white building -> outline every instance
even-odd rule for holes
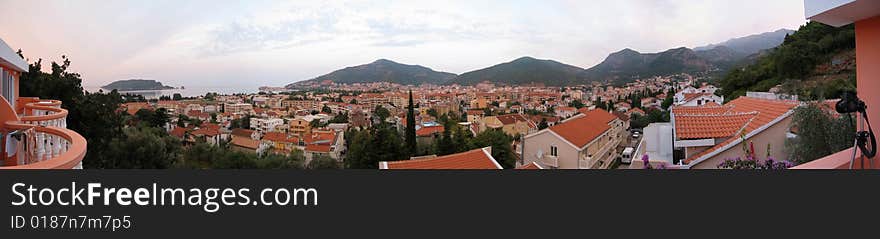
[[[284,125],[284,120],[279,118],[266,119],[262,118],[250,118],[250,124],[252,129],[262,132],[275,132],[278,126]]]

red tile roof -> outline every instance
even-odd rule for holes
[[[327,153],[331,151],[331,145],[321,144],[309,144],[311,145],[306,145],[305,150],[306,151],[314,152],[318,152]]]
[[[422,127],[416,131],[416,135],[422,137],[429,136],[433,134],[443,132],[444,130],[444,126],[440,125],[442,126],[432,126]]]
[[[205,136],[212,137],[216,136],[220,134],[219,129],[219,128],[206,127],[202,127],[192,132],[193,135],[198,136]]]
[[[599,121],[606,123],[613,121],[616,117],[607,111],[600,109],[589,110],[586,108],[582,108],[579,112],[589,118],[593,118],[594,120]]]
[[[232,137],[232,141],[231,142],[233,145],[245,148],[252,149],[256,150],[259,146],[259,141],[254,140],[248,137],[247,138],[243,137]]]
[[[521,121],[526,122],[531,128],[535,128],[537,127],[535,123],[531,121],[524,116],[520,114],[506,114],[508,115],[503,115],[497,116],[497,118],[501,123],[505,125],[514,124]]]
[[[466,170],[478,170],[503,169],[491,155],[491,147],[478,149],[456,154],[449,155],[432,158],[387,162],[380,162],[380,169],[448,169],[453,170],[457,169]]]
[[[294,143],[298,142],[298,138],[294,137],[289,137],[289,135],[285,133],[279,132],[268,132],[263,135],[262,141],[263,140],[275,142]]]
[[[747,123],[757,116],[757,112],[749,113],[722,114],[716,115],[675,115],[675,131],[677,139],[701,139],[716,138],[733,137],[744,128]]]
[[[236,128],[238,129],[233,129],[231,133],[232,135],[237,136],[250,138],[251,136],[254,132],[254,130],[244,129]]]
[[[611,128],[607,123],[611,121],[616,118],[616,117],[603,110],[599,109],[599,110],[588,111],[587,114],[581,115],[559,124],[557,124],[549,128],[552,131],[560,136],[565,140],[578,147],[582,148]]]
[[[184,138],[184,137],[186,133],[187,129],[183,127],[175,127],[169,134],[178,138]]]
[[[747,97],[740,97],[724,105],[724,107],[731,107],[727,114],[746,113],[753,113],[757,114],[746,124],[741,134],[747,135],[766,125],[770,124],[775,120],[789,112],[799,105],[799,102],[787,100],[771,100]],[[690,163],[700,158],[731,144],[740,139],[740,137],[732,137],[718,144],[709,149],[694,155],[684,161]],[[678,120],[678,115],[675,119]]]
[[[538,170],[543,169],[541,166],[534,162],[518,167],[515,169],[522,170]]]

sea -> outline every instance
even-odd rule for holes
[[[157,99],[163,96],[172,96],[177,93],[184,97],[192,97],[203,96],[209,93],[217,93],[223,95],[228,95],[242,93],[246,94],[259,93],[259,87],[242,87],[238,86],[234,87],[205,86],[205,87],[192,86],[181,89],[154,90],[136,91],[120,91],[121,94],[130,94],[141,95],[148,99]],[[98,92],[99,90],[107,91],[100,88],[100,86],[84,86],[83,89],[88,92]]]

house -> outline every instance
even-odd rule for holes
[[[205,123],[200,127],[190,133],[194,139],[199,142],[205,142],[211,145],[219,145],[222,140],[220,129],[220,126],[216,124]]]
[[[500,129],[510,136],[525,135],[536,132],[537,130],[537,125],[523,115],[519,114],[509,114],[505,115],[484,117],[480,129],[483,131],[490,129]]]
[[[408,160],[388,162],[379,162],[379,169],[404,170],[496,170],[504,168],[491,156],[491,146],[485,148],[477,149],[461,153],[443,156],[431,156]]]
[[[426,123],[420,126],[417,126],[416,134],[417,138],[417,143],[420,145],[431,145],[439,138],[441,134],[445,129],[443,125],[439,125],[435,123]]]
[[[300,139],[296,136],[292,136],[282,132],[266,132],[260,141],[260,152],[267,152],[284,155],[288,155],[299,146]]]
[[[61,107],[63,102],[56,100],[51,100],[20,96],[20,78],[23,72],[28,72],[29,67],[28,63],[7,45],[5,41],[0,38],[0,169],[81,169],[83,159],[87,150],[85,138],[74,131],[67,129],[67,110]]]
[[[536,163],[545,168],[562,169],[596,169],[607,168],[616,158],[616,148],[620,141],[622,132],[624,132],[623,124],[619,118],[601,109],[584,112],[553,126],[535,133],[525,136],[523,147],[524,154],[523,164]]]
[[[785,144],[794,110],[801,103],[791,100],[774,100],[752,97],[748,94],[721,106],[679,106],[673,107],[670,117],[672,127],[659,126],[662,131],[654,132],[645,131],[645,138],[655,138],[654,133],[673,136],[672,148],[660,149],[658,155],[672,155],[671,150],[681,151],[682,158],[666,159],[655,159],[660,161],[673,162],[678,168],[713,169],[726,159],[741,157],[745,155],[743,147],[754,147],[755,155],[769,156],[781,160],[786,159]]]
[[[330,130],[329,131],[321,130],[315,130],[309,134],[304,136],[301,143],[304,144],[304,155],[306,159],[306,164],[318,156],[323,156],[338,160],[341,160],[345,150],[344,141],[344,133],[340,131],[339,132]]]
[[[284,120],[279,118],[261,118],[252,117],[250,120],[250,128],[262,132],[274,132],[280,126],[284,124]]]
[[[564,118],[569,118],[574,115],[578,113],[578,109],[574,107],[559,107],[555,109],[555,114],[557,117]]]
[[[289,132],[298,135],[302,135],[310,133],[311,129],[310,122],[306,120],[303,118],[298,118],[291,120],[288,122],[289,128]]]
[[[257,152],[260,144],[259,140],[260,136],[259,132],[253,130],[245,129],[233,129],[231,136],[231,148],[242,151],[251,152]]]
[[[681,98],[678,98],[678,94],[674,105],[679,106],[702,106],[709,103],[715,103],[720,104],[724,102],[723,96],[718,96],[711,93],[685,93],[681,94]]]

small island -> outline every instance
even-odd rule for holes
[[[157,90],[161,90],[176,89],[173,87],[164,85],[160,82],[153,80],[133,79],[128,80],[122,80],[113,82],[100,88],[107,90],[130,91],[138,91]]]

